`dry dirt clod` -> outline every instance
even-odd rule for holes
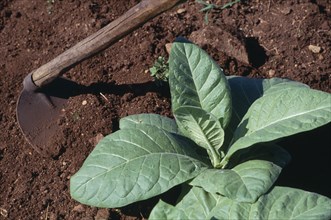
[[[268,72],[268,76],[271,77],[273,77],[275,74],[275,70],[270,69]]]
[[[242,32],[232,27],[228,26],[224,27],[220,27],[216,25],[210,25],[200,30],[192,32],[189,38],[191,41],[197,44],[201,47],[204,45],[209,45],[219,51],[221,51],[231,57],[232,57],[245,64],[250,64],[249,56],[246,49],[247,47],[245,38]]]
[[[0,216],[4,216],[2,217],[7,218],[8,216],[8,211],[6,209],[0,208]]]
[[[292,11],[292,9],[288,7],[286,7],[280,10],[284,15],[289,15]]]
[[[316,54],[321,52],[322,48],[318,46],[314,45],[309,45],[308,48],[310,51]]]
[[[186,12],[186,9],[182,8],[181,8],[177,10],[177,14],[181,14]]]
[[[84,212],[85,210],[84,206],[80,204],[76,206],[73,208],[73,211],[80,213]]]
[[[99,209],[97,212],[97,213],[94,219],[97,220],[108,220],[110,215],[110,213],[108,209]]]

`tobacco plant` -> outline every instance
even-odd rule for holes
[[[150,219],[331,219],[331,200],[324,196],[298,189],[273,186],[282,169],[290,159],[290,155],[276,143],[278,139],[313,129],[331,122],[331,94],[311,89],[304,84],[279,78],[267,79],[250,79],[243,77],[226,77],[220,67],[200,48],[190,42],[175,42],[172,47],[169,62],[170,67],[169,81],[174,119],[167,118],[156,114],[145,114],[133,115],[120,119],[120,129],[101,140],[76,174],[71,177],[70,191],[73,198],[82,203],[99,207],[122,207],[134,202],[147,199],[165,192],[177,185],[182,184],[182,191],[176,203],[172,205],[160,200],[151,212]]]

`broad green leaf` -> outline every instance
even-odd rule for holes
[[[159,201],[154,207],[148,219],[151,220],[164,220],[169,219],[173,220],[177,219],[180,220],[185,219],[189,219],[189,218],[184,212],[184,211],[177,208],[161,200],[159,200]]]
[[[232,105],[232,116],[231,121],[229,126],[229,130],[232,134],[254,101],[261,97],[266,91],[273,87],[277,85],[281,85],[282,87],[291,88],[295,86],[300,86],[307,87],[306,85],[298,82],[285,79],[278,78],[264,79],[253,78],[233,76],[228,76],[227,78],[231,89]],[[281,88],[278,87],[277,90]]]
[[[173,111],[182,106],[193,106],[201,108],[214,115],[217,119],[221,121],[223,129],[227,126],[231,117],[231,94],[229,86],[221,68],[209,57],[207,53],[194,44],[190,43],[175,42],[172,46],[169,62],[170,67],[169,81],[172,100],[172,105]]]
[[[210,194],[198,187],[194,187],[187,191],[185,196],[181,199],[175,207],[164,202],[160,201],[153,209],[148,219],[208,219],[209,214],[213,209],[218,204],[221,197],[215,194]],[[177,218],[176,215],[180,215]]]
[[[239,203],[224,197],[221,200],[218,206],[210,214],[217,219],[262,219],[260,220],[269,219],[281,219],[298,220],[309,219],[313,220],[317,219],[322,220],[327,220],[331,218],[331,200],[324,196],[308,192],[302,190],[285,187],[275,187],[267,194],[259,198],[257,202],[253,204],[247,203]]]
[[[137,128],[139,129],[143,124],[143,126],[148,125],[154,126],[172,133],[178,133],[178,128],[176,123],[174,119],[167,118],[167,117],[156,114],[138,114],[134,115],[131,115],[120,119],[119,125],[120,129],[131,128]]]
[[[285,187],[275,187],[267,194],[261,197],[253,204],[249,203],[237,202],[228,198],[215,194],[205,192],[203,189],[194,186],[181,201],[175,206],[161,204],[162,206],[157,205],[152,212],[154,219],[159,216],[164,217],[161,219],[174,219],[172,218],[177,213],[185,213],[185,219],[229,219],[233,220],[250,219],[258,220],[271,219],[286,219],[293,220],[312,219],[327,220],[331,218],[331,200],[324,196],[308,192],[302,190]],[[165,209],[167,210],[161,210],[161,208]]]
[[[202,109],[197,107],[188,106],[184,106],[176,109],[174,113],[177,122],[181,133],[192,140],[198,145],[206,149],[208,153],[214,167],[218,166],[220,162],[220,158],[224,156],[223,152],[220,153],[223,155],[220,155],[219,151],[222,146],[224,139],[224,132],[220,123],[216,117]]]
[[[81,169],[70,179],[70,190],[72,197],[81,203],[99,207],[120,207],[138,201],[146,199],[162,193],[168,190],[174,186],[193,178],[201,172],[207,167],[195,153],[194,148],[196,147],[193,142],[181,136],[151,126],[147,126],[141,130],[135,129],[128,129],[120,130],[102,139],[86,160]]]
[[[271,145],[269,146],[258,146],[251,148],[246,152],[242,152],[233,158],[237,162],[230,162],[233,164],[237,163],[238,164],[231,169],[209,169],[200,174],[191,181],[189,185],[201,187],[206,191],[212,193],[217,193],[239,202],[247,202],[254,203],[260,196],[268,191],[277,179],[281,171],[290,160],[290,156],[287,151],[276,145]]]
[[[270,162],[261,160],[251,160],[238,165],[232,169],[213,169],[207,170],[202,173],[193,180],[190,184],[194,186],[202,187],[208,192],[214,193],[218,193],[236,201],[241,202],[248,202],[252,203],[256,201],[262,194],[266,193],[273,184],[281,172],[281,168],[274,164]]]
[[[263,80],[263,84],[264,94],[269,93],[275,92],[279,92],[279,90],[291,90],[297,88],[306,89],[310,89],[310,87],[308,85],[295,81],[288,80],[286,79],[273,78],[268,80]]]
[[[238,151],[232,156],[230,161],[226,164],[226,169],[231,169],[236,166],[244,162],[251,160],[262,160],[271,162],[275,164],[280,167],[284,168],[288,163],[291,159],[291,157],[289,153],[284,149],[276,144],[272,143],[263,143],[261,144],[257,144],[249,148],[242,149]]]
[[[277,139],[313,129],[331,122],[331,94],[324,92],[307,88],[303,86],[292,86],[288,88],[281,83],[268,89],[263,96],[255,101],[248,110],[235,132],[232,143],[226,157],[228,158],[236,151],[253,145],[253,144],[272,141]]]

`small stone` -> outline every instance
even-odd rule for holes
[[[177,14],[181,14],[186,12],[186,9],[182,8],[181,8],[177,10]]]
[[[8,216],[8,211],[6,209],[0,208],[0,215],[4,217],[5,218],[9,217]]]
[[[285,8],[281,10],[282,13],[286,15],[290,14],[292,11],[292,9],[290,8]]]
[[[275,74],[275,70],[270,69],[268,72],[268,76],[271,77],[273,77]]]
[[[321,47],[314,45],[310,45],[309,44],[308,49],[314,53],[316,53],[316,54],[321,52]]]
[[[87,102],[85,99],[82,103],[83,107],[84,106],[88,103]]]
[[[108,209],[99,209],[97,212],[97,213],[94,219],[97,220],[108,220],[110,216],[110,213]]]
[[[80,204],[76,206],[73,208],[74,213],[75,212],[76,212],[80,213],[85,212],[85,207],[84,209],[83,205]]]

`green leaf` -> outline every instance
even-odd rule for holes
[[[189,219],[187,215],[181,210],[167,203],[160,200],[154,207],[148,219],[151,220],[159,220],[163,219],[164,220],[169,219],[173,220],[178,219],[178,220],[185,219]]]
[[[290,88],[299,86],[306,87],[306,85],[298,82],[280,78],[262,79],[244,77],[234,76],[228,76],[227,78],[231,89],[232,103],[232,115],[231,122],[229,126],[230,132],[233,133],[243,117],[247,112],[252,103],[259,98],[268,90],[273,87],[277,85],[281,85],[283,87]],[[278,87],[277,90],[281,88]]]
[[[224,156],[224,152],[221,152],[222,155],[220,155],[219,151],[223,144],[224,138],[224,132],[220,123],[216,117],[202,109],[197,107],[188,106],[184,106],[176,109],[174,113],[177,122],[181,133],[192,140],[198,145],[206,149],[214,167],[216,167],[219,165],[221,156]]]
[[[331,94],[301,86],[292,86],[288,87],[282,83],[268,89],[263,96],[255,101],[248,110],[235,132],[232,143],[226,157],[228,158],[235,152],[239,150],[253,145],[253,144],[272,141],[277,139],[313,129],[331,122]]]
[[[331,200],[324,196],[308,192],[302,190],[285,187],[275,187],[267,194],[261,197],[253,204],[249,203],[237,202],[228,198],[215,194],[205,192],[203,189],[196,187],[192,187],[192,188],[175,207],[170,205],[166,205],[159,203],[156,206],[152,211],[151,219],[158,219],[157,216],[162,216],[162,219],[180,219],[178,218],[169,218],[174,216],[178,213],[185,213],[184,219],[248,219],[262,219],[286,219],[293,220],[312,219],[327,220],[331,218]]]
[[[263,87],[265,91],[272,87],[281,85],[282,87],[286,88],[293,87],[297,87],[310,88],[309,86],[303,83],[284,78],[280,78],[274,77],[276,78],[264,79],[263,82]]]
[[[221,68],[209,57],[207,53],[194,44],[190,43],[175,42],[172,46],[171,54],[169,59],[170,69],[169,81],[172,100],[172,105],[173,111],[182,106],[193,106],[201,108],[207,112],[213,114],[217,119],[221,121],[223,129],[227,126],[231,117],[231,94],[229,86]]]
[[[239,203],[224,197],[221,200],[218,206],[213,211],[211,215],[218,219],[283,219],[296,220],[309,219],[313,220],[317,219],[322,220],[327,220],[331,218],[331,200],[327,197],[297,189],[295,189],[284,187],[275,187],[273,190],[264,196],[260,197],[258,201],[254,204],[244,203]]]
[[[133,128],[137,128],[139,129],[142,125],[143,127],[147,125],[154,126],[161,129],[174,133],[178,133],[178,128],[176,123],[174,119],[172,119],[156,114],[138,114],[134,115],[131,115],[120,119],[119,125],[120,129]]]
[[[290,155],[284,150],[276,145],[269,146],[257,146],[247,152],[239,154],[239,158],[235,158],[238,160],[245,160],[242,161],[231,169],[209,169],[200,174],[191,181],[189,185],[201,187],[207,192],[220,194],[234,200],[241,202],[248,202],[253,203],[263,194],[267,192],[272,186],[278,177],[282,169],[290,160]]]
[[[147,199],[162,193],[179,184],[191,179],[207,168],[207,165],[196,155],[194,143],[184,137],[150,126],[146,126],[142,130],[134,129],[128,129],[120,130],[102,139],[86,160],[81,169],[70,179],[70,190],[72,197],[81,203],[99,207],[121,207],[137,201]]]
[[[221,197],[215,194],[211,194],[206,192],[200,188],[196,187],[188,188],[188,190],[182,194],[186,194],[179,202],[175,207],[164,202],[160,201],[153,209],[148,219],[208,219],[209,214],[213,209],[218,204]],[[175,216],[178,215],[178,217]]]
[[[264,93],[278,92],[280,90],[290,90],[298,88],[305,89],[310,89],[309,86],[300,82],[289,80],[288,79],[272,78],[273,79],[263,80],[263,87]]]
[[[251,160],[262,160],[271,162],[275,164],[280,167],[284,168],[288,163],[291,159],[291,157],[289,153],[281,147],[276,144],[272,143],[264,143],[262,144],[257,144],[249,148],[242,149],[233,154],[230,161],[227,163],[226,168],[230,169],[244,162]]]

